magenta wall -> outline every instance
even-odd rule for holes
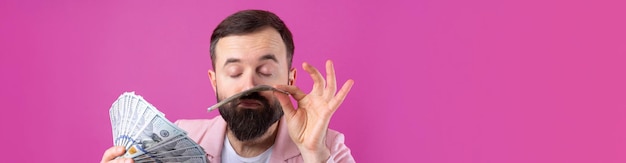
[[[484,162],[488,163],[565,162],[571,163],[596,162],[609,163],[626,162],[626,29],[625,1],[585,0],[515,0],[511,1],[487,0],[434,0],[366,2],[327,1],[321,2],[265,1],[130,0],[117,1],[26,1],[11,0],[0,2],[0,88],[2,143],[0,162],[98,162],[104,149],[112,145],[108,108],[123,91],[135,91],[150,101],[170,119],[214,117],[218,112],[206,113],[204,109],[216,101],[206,73],[210,66],[208,51],[210,33],[219,21],[237,10],[254,8],[274,11],[285,20],[295,35],[296,49],[295,65],[305,61],[322,68],[325,59],[335,59],[339,82],[352,78],[357,82],[347,99],[332,119],[331,127],[344,132],[358,162],[426,162],[441,163]],[[297,84],[306,90],[310,90],[311,80],[301,71]]]

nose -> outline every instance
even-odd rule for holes
[[[255,79],[254,75],[245,75],[245,76],[241,84],[242,84],[242,90],[240,91],[244,91],[252,88],[257,85],[256,79]]]

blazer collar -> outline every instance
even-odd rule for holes
[[[287,123],[284,115],[280,120],[278,127],[278,131],[274,146],[274,147],[270,161],[271,162],[283,161],[300,155],[300,152],[296,145],[292,140],[289,134],[288,129]]]
[[[210,125],[204,133],[204,135],[201,140],[199,140],[201,146],[205,148],[206,149],[204,149],[208,156],[210,161],[213,162],[220,162],[221,160],[221,153],[222,149],[224,146],[224,142],[226,131],[226,129],[227,125],[225,121],[221,116],[217,116],[213,125]]]

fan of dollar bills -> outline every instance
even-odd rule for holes
[[[163,113],[157,110],[156,108],[141,97],[133,92],[125,92],[113,103],[110,109],[110,115],[113,132],[114,146],[126,146],[126,153],[120,157],[131,158],[137,163],[150,162],[173,162],[196,163],[208,163],[204,149],[186,135],[188,134],[166,119]]]

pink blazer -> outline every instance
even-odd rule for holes
[[[220,115],[212,119],[179,120],[174,123],[189,133],[187,135],[205,149],[208,160],[212,163],[221,163],[221,153],[225,137],[226,129],[226,123]],[[304,162],[296,145],[289,137],[287,128],[285,122],[284,116],[280,121],[278,132],[272,153],[270,157],[270,162],[300,163]],[[344,135],[336,131],[329,129],[326,138],[326,146],[330,149],[331,155],[330,159],[326,162],[350,163],[355,161],[351,154],[350,150],[344,143]]]

